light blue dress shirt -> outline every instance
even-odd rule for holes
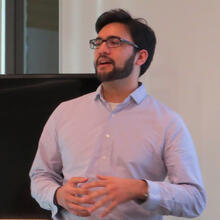
[[[103,219],[110,220],[161,220],[163,215],[170,215],[186,217],[196,217],[202,212],[206,204],[206,198],[197,157],[191,137],[181,117],[147,94],[142,83],[135,91],[113,110],[107,102],[103,99],[100,86],[97,91],[60,104],[50,117],[45,126],[40,139],[37,153],[30,172],[32,196],[37,200],[41,207],[51,210],[53,219],[78,220],[88,219],[93,220]],[[58,212],[57,206],[53,202],[54,194],[57,188],[73,177],[89,177],[89,181],[96,179],[96,174],[126,178],[145,179],[149,185],[149,199],[141,205],[134,201],[130,201],[120,205],[104,218],[99,218],[104,207],[97,210],[88,218],[75,216],[63,209]]]

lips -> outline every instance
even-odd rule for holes
[[[96,62],[97,67],[99,65],[103,65],[112,64],[115,62],[113,60],[107,57],[99,57]]]

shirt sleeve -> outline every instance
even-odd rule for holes
[[[53,218],[57,214],[58,210],[57,206],[54,203],[54,195],[58,187],[62,186],[62,163],[57,141],[56,126],[56,115],[59,110],[55,110],[47,122],[44,128],[40,138],[37,152],[34,160],[29,174],[31,181],[31,192],[32,196],[39,204],[43,209],[51,210]]]
[[[167,171],[167,181],[161,182],[156,182],[146,179],[149,186],[149,199],[143,204],[144,208],[161,215],[171,215],[175,216],[192,218],[193,217],[199,216],[206,206],[206,197],[198,161],[193,142],[188,130],[181,118],[177,115],[174,120],[171,121],[167,127],[165,137],[165,141],[163,154],[163,158]]]

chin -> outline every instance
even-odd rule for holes
[[[96,75],[97,79],[101,81],[102,82],[108,81],[111,79],[108,79],[112,77],[110,77],[110,73],[108,72],[96,72]]]

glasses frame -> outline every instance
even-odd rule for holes
[[[120,47],[122,43],[125,43],[132,46],[137,49],[139,49],[139,47],[134,43],[122,38],[115,36],[111,36],[106,39],[99,38],[91,39],[89,42],[91,50],[92,49],[97,49],[101,46],[103,42],[106,42],[106,46],[109,48],[114,48]],[[119,44],[119,45],[112,47],[113,46],[109,47],[108,41],[109,42],[110,39],[118,39],[120,43]],[[97,39],[101,40],[101,44],[100,42],[99,46],[95,46],[95,42]]]

